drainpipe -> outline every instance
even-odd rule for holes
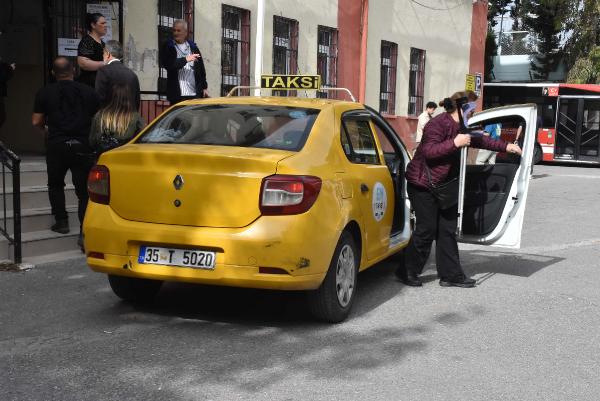
[[[366,91],[366,77],[367,55],[368,20],[369,0],[361,0],[361,17],[360,30],[361,40],[359,66],[359,90],[358,99],[359,103],[365,103]]]
[[[260,87],[261,85],[261,77],[263,65],[263,48],[264,24],[265,4],[265,0],[257,0],[257,21],[255,54],[254,83],[255,86]],[[254,89],[254,96],[260,96],[261,94],[260,89]]]

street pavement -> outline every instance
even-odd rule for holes
[[[256,291],[175,284],[166,284],[153,307],[137,307],[122,302],[112,293],[104,276],[90,271],[82,260],[38,266],[29,272],[0,272],[0,400],[463,400],[598,400],[600,396],[600,292],[597,288],[600,281],[600,169],[563,166],[536,166],[527,203],[522,250],[509,250],[469,245],[460,246],[464,269],[480,281],[475,289],[443,288],[437,284],[434,265],[429,264],[423,288],[407,288],[393,279],[393,260],[386,261],[359,276],[359,291],[351,319],[339,325],[326,325],[313,322],[304,307],[302,294]]]

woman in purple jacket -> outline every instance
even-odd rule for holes
[[[471,146],[494,151],[521,154],[521,150],[518,145],[508,143],[502,140],[494,140],[486,136],[472,136],[460,133],[460,122],[458,102],[477,99],[473,92],[457,92],[449,98],[445,98],[439,105],[445,107],[445,112],[431,119],[425,127],[421,143],[407,168],[406,175],[408,183],[407,192],[416,216],[416,226],[410,241],[402,256],[401,262],[395,273],[404,284],[411,286],[423,286],[419,278],[430,253],[432,241],[436,240],[436,263],[440,286],[474,287],[476,280],[466,277],[460,264],[456,235],[457,219],[457,205],[444,209],[440,208],[430,190],[431,185],[438,186],[458,176],[460,163],[460,148]]]

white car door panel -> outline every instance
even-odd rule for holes
[[[461,163],[459,205],[459,224],[458,237],[461,242],[512,248],[520,248],[521,235],[535,143],[535,125],[537,113],[536,105],[530,104],[501,107],[480,112],[469,119],[469,127],[488,127],[494,124],[502,124],[503,133],[517,131],[519,122],[524,123],[521,134],[522,154],[520,158],[514,155],[495,155],[484,163],[479,161],[482,157],[477,157],[477,164],[467,164],[467,151],[462,152]]]

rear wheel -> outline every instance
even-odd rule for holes
[[[355,297],[357,282],[357,277],[359,262],[359,258],[354,239],[349,232],[344,231],[341,236],[336,248],[331,262],[325,278],[319,289],[308,293],[308,301],[310,310],[314,317],[322,321],[334,323],[340,322],[346,319],[350,312]]]
[[[135,278],[112,275],[108,275],[109,284],[116,295],[126,301],[138,303],[144,303],[151,302],[155,297],[162,285],[162,281]]]

